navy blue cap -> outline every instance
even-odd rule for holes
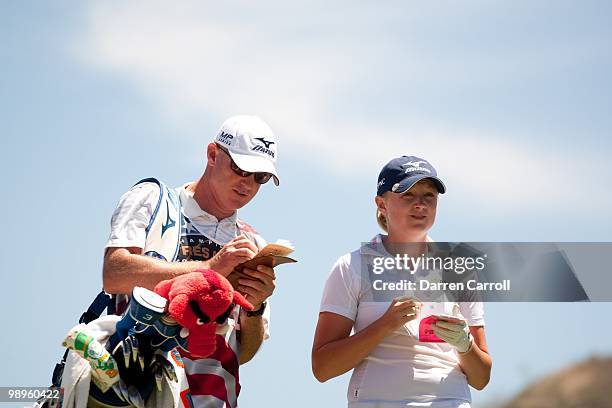
[[[405,192],[413,186],[414,184],[423,179],[430,179],[435,185],[439,193],[443,194],[446,190],[445,186],[441,180],[437,177],[437,173],[434,167],[426,160],[413,156],[402,156],[392,160],[385,165],[379,174],[377,188],[377,195],[382,196],[385,192],[390,191],[400,194]]]

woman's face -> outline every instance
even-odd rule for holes
[[[433,182],[427,179],[423,179],[418,182],[403,194],[388,192],[381,197],[376,197],[376,203],[379,209],[386,218],[388,228],[389,236],[409,240],[424,238],[424,237],[432,226],[435,220],[437,206],[438,192]]]

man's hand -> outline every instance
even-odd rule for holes
[[[243,235],[239,235],[233,239],[224,246],[221,249],[209,262],[209,267],[226,278],[238,264],[245,262],[253,258],[257,254],[258,250],[256,246],[247,238]]]
[[[256,311],[266,299],[271,296],[275,288],[275,274],[273,268],[263,265],[259,265],[256,270],[244,268],[237,281],[238,283],[237,290],[245,295],[247,300],[252,304]]]

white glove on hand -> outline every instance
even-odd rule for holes
[[[462,320],[456,323],[440,320],[438,320],[433,328],[434,334],[455,348],[459,353],[465,353],[471,349],[472,342],[473,340],[466,321]]]

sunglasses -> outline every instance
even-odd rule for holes
[[[191,300],[189,304],[191,308],[194,313],[198,318],[197,325],[205,324],[212,322],[209,316],[201,310],[197,301]],[[224,313],[216,317],[214,320],[217,324],[224,324],[228,318],[235,306],[233,302]]]
[[[233,160],[230,155],[228,151],[217,144],[217,147],[226,154],[230,158],[231,164],[231,168],[235,173],[241,177],[248,177],[254,175],[255,181],[259,184],[264,184],[268,182],[272,176],[272,173],[262,172],[250,172],[242,170]]]

